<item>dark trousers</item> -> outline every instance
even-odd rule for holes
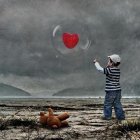
[[[122,110],[122,105],[120,99],[121,101],[121,90],[116,90],[118,91],[106,91],[106,94],[104,104],[104,117],[107,118],[111,118],[112,114],[112,107],[114,107],[116,117],[118,120],[122,120],[125,119],[125,115],[123,109]]]

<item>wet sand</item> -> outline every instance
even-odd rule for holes
[[[64,140],[75,139],[84,140],[89,139],[94,140],[98,140],[131,139],[131,133],[136,133],[137,140],[140,135],[140,130],[134,131],[125,132],[113,128],[118,128],[117,126],[121,124],[115,119],[114,110],[113,113],[113,117],[111,121],[106,121],[101,119],[103,108],[103,100],[105,99],[100,98],[78,99],[58,99],[0,99],[0,120],[1,122],[0,140]],[[55,112],[55,114],[59,114],[63,112],[69,112],[70,116],[67,120],[68,120],[69,126],[64,128],[58,129],[50,129],[49,127],[40,125],[38,121],[39,116],[39,112],[43,111],[47,112],[47,107],[51,107]],[[132,119],[136,119],[140,118],[140,99],[122,99],[123,108],[124,108],[126,116],[126,120]],[[34,123],[30,124],[31,121],[27,122],[27,124],[21,123],[20,124],[14,123],[7,123],[7,125],[2,128],[2,124],[8,120],[15,120],[13,119],[33,120]]]

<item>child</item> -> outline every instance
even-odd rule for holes
[[[94,61],[96,69],[101,72],[105,74],[106,76],[106,85],[105,90],[106,94],[104,102],[104,115],[102,119],[105,120],[110,120],[112,115],[112,106],[114,107],[116,118],[119,120],[123,120],[125,119],[125,115],[123,109],[122,110],[122,105],[120,101],[121,99],[121,89],[119,79],[120,81],[120,69],[118,67],[120,64],[121,59],[119,55],[115,54],[108,56],[108,63],[106,67],[107,68],[102,68],[99,63],[98,63],[96,59]]]

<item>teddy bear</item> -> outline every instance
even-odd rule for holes
[[[59,115],[54,114],[52,109],[50,108],[48,108],[48,114],[47,114],[44,112],[40,112],[40,116],[39,121],[42,125],[47,125],[52,128],[58,128],[68,126],[68,121],[67,123],[66,119],[69,118],[69,114],[66,112],[63,113]]]
[[[43,125],[47,125],[47,123],[48,115],[44,112],[40,112],[39,122]]]

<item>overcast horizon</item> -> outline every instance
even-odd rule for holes
[[[70,0],[72,1],[64,0],[0,0],[0,82],[9,85],[19,88],[28,92],[32,95],[42,95],[49,94],[51,95],[60,91],[64,91],[67,89],[78,91],[84,89],[86,92],[87,88],[89,92],[88,94],[92,94],[93,89],[93,96],[97,94],[104,95],[105,76],[97,72],[92,62],[94,58],[97,58],[103,67],[106,66],[107,60],[107,56],[115,53],[120,55],[122,59],[121,66],[121,77],[122,95],[124,94],[129,96],[140,95],[140,73],[139,71],[140,67],[139,63],[140,57],[140,16],[139,18],[140,10],[140,0],[105,0],[107,1],[101,0]],[[62,42],[60,34],[66,32],[79,34],[79,41],[77,46],[73,49],[66,48]]]

